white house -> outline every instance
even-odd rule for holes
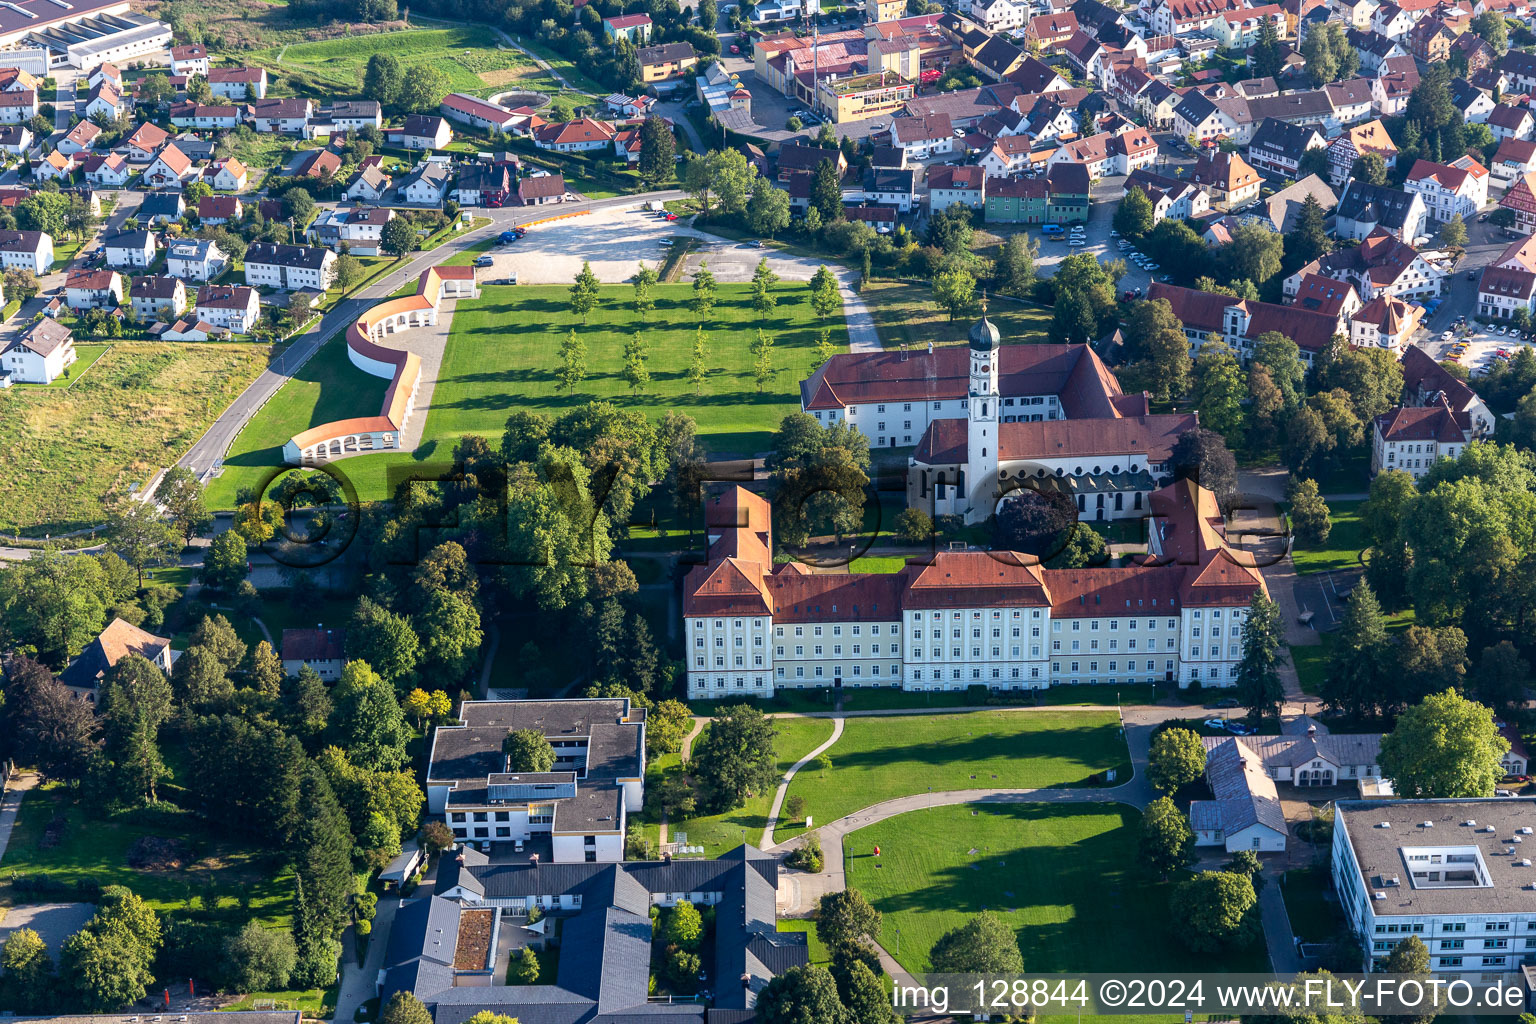
[[[126,147],[128,159],[132,162],[141,163],[153,160],[159,151],[171,138],[169,133],[151,122],[145,122],[133,131],[124,141],[122,145]]]
[[[77,156],[65,154],[56,149],[44,156],[33,169],[34,176],[40,180],[54,180],[62,183],[68,181],[79,164]]]
[[[401,145],[408,150],[438,150],[446,147],[452,139],[452,131],[447,121],[441,116],[413,114],[406,117],[400,133]]]
[[[30,270],[37,275],[43,275],[54,263],[54,249],[52,237],[46,232],[9,230],[0,232],[0,267],[8,269],[13,267]]]
[[[392,180],[378,164],[369,164],[359,171],[344,193],[344,197],[355,202],[366,201],[374,202],[381,201],[392,187]]]
[[[321,245],[335,249],[346,243],[354,255],[379,255],[383,228],[394,216],[394,210],[383,207],[355,207],[326,210],[310,226],[309,234],[311,239]]]
[[[309,98],[287,98],[279,99],[261,100],[250,107],[250,117],[257,131],[264,134],[278,133],[300,135],[314,114],[314,104]]]
[[[38,113],[39,107],[35,93],[30,91],[0,93],[0,123],[10,124],[27,122]]]
[[[944,165],[930,167],[928,173],[930,215],[938,214],[957,204],[980,210],[985,206],[987,174],[983,168],[976,166],[956,166]]]
[[[128,293],[130,304],[136,315],[146,321],[160,320],[171,321],[186,309],[187,301],[185,286],[180,278],[162,275],[148,275],[133,279]]]
[[[0,126],[0,150],[11,155],[19,155],[30,149],[34,140],[33,134],[27,126],[23,125]]]
[[[171,74],[177,76],[208,75],[210,68],[209,54],[205,46],[197,44],[174,46],[171,50]]]
[[[66,304],[77,311],[100,308],[113,309],[122,304],[123,294],[121,276],[115,270],[102,269],[98,270],[76,270],[69,273],[66,280]]]
[[[107,265],[113,267],[147,267],[154,262],[157,249],[154,235],[148,231],[140,229],[122,232],[106,237],[103,242]]]
[[[74,155],[92,148],[97,138],[101,133],[100,127],[89,121],[82,120],[72,128],[59,142],[57,149],[66,155]]]
[[[437,163],[423,163],[415,168],[398,190],[405,201],[414,204],[439,206],[447,194],[451,173],[447,166]]]
[[[112,188],[122,187],[127,181],[131,173],[127,161],[122,155],[115,153],[91,155],[83,165],[86,181],[94,185]]]
[[[1434,163],[1423,159],[1416,160],[1404,183],[1404,189],[1422,196],[1428,218],[1442,224],[1458,214],[1469,223],[1487,202],[1489,171],[1469,156],[1463,156],[1450,165]]]
[[[259,99],[264,98],[267,90],[267,76],[265,68],[255,67],[212,69],[208,72],[208,80],[213,96],[221,98],[238,100]]]
[[[892,144],[902,149],[909,160],[923,160],[932,156],[953,153],[955,140],[951,120],[947,112],[927,116],[895,118],[891,123],[890,131]]]
[[[179,187],[187,181],[197,176],[197,172],[193,166],[191,161],[173,142],[167,142],[156,155],[144,172],[144,183],[153,187]]]
[[[273,287],[283,290],[311,289],[323,292],[334,282],[336,254],[329,249],[305,246],[277,244],[261,242],[252,244],[247,248],[244,264],[245,280],[248,285]]]
[[[259,317],[259,300],[257,291],[253,288],[244,286],[203,285],[198,290],[195,308],[195,314],[198,319],[240,334],[248,334]]]
[[[1216,799],[1190,801],[1189,815],[1197,846],[1222,846],[1229,852],[1250,850],[1256,853],[1285,851],[1288,834],[1284,815],[1274,782],[1261,765],[1258,758],[1244,746],[1246,738],[1223,738],[1216,747],[1207,751],[1206,777]]]
[[[212,184],[215,189],[222,191],[241,191],[245,189],[248,179],[247,168],[238,160],[232,157],[213,162],[209,168],[215,173]]]
[[[382,127],[382,107],[376,100],[338,100],[333,102],[328,115],[335,129],[339,131],[355,131],[367,125],[377,128]]]
[[[47,384],[58,378],[77,358],[73,343],[71,330],[51,319],[43,318],[0,353],[0,371],[11,380],[24,383]]]
[[[347,660],[344,652],[346,630],[321,628],[283,629],[281,640],[281,657],[285,674],[295,676],[305,667],[311,668],[324,680],[330,682],[338,680]]]
[[[167,273],[173,277],[186,280],[204,282],[218,277],[228,265],[228,258],[219,248],[215,241],[203,239],[184,239],[170,244],[167,254]]]

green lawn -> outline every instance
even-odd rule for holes
[[[1285,871],[1282,891],[1287,912],[1293,933],[1308,942],[1324,942],[1333,938],[1341,923],[1336,904],[1330,902],[1324,897],[1332,892],[1331,875],[1327,866],[1318,865],[1312,867]],[[1277,884],[1273,878],[1268,884]]]
[[[1129,776],[1129,758],[1118,716],[1112,712],[981,711],[968,713],[856,718],[846,719],[842,736],[828,752],[834,765],[829,773],[808,766],[792,780],[788,795],[802,795],[815,822],[824,825],[859,809],[895,797],[928,791],[1001,788],[1036,788],[1087,785],[1088,775],[1115,767],[1122,779]],[[776,828],[775,839],[781,842],[801,828]]]
[[[207,500],[211,508],[232,508],[240,487],[259,488],[282,463],[282,446],[291,436],[307,428],[348,416],[376,416],[390,381],[364,373],[351,364],[343,337],[339,333],[323,344],[296,374],[254,415],[236,438],[225,458],[223,473],[208,484]]]
[[[287,77],[292,88],[304,87],[338,96],[359,96],[363,71],[370,56],[386,52],[398,58],[407,68],[432,65],[448,75],[450,90],[482,96],[512,88],[549,92],[561,91],[557,83],[527,56],[512,49],[496,49],[494,33],[478,26],[462,26],[448,29],[413,29],[301,43],[255,51],[246,56],[249,61]]]
[[[676,832],[686,832],[689,845],[704,845],[706,856],[716,857],[746,841],[755,844],[760,843],[778,780],[773,786],[748,801],[745,806],[720,814],[699,816],[683,821],[669,823],[669,831],[675,841]],[[798,718],[783,718],[773,721],[776,730],[775,745],[781,775],[800,759],[831,736],[833,725],[830,719]],[[677,771],[675,763],[662,762],[652,767],[652,771]],[[653,826],[647,833],[654,838]]]
[[[1332,525],[1328,540],[1319,546],[1304,546],[1298,539],[1293,545],[1292,558],[1298,572],[1303,574],[1348,568],[1360,565],[1360,555],[1369,545],[1364,521],[1360,518],[1361,501],[1339,501],[1329,503]]]
[[[1168,885],[1150,880],[1138,869],[1136,852],[1140,813],[1121,805],[1057,805],[1021,804],[938,807],[900,815],[849,834],[843,842],[848,887],[860,889],[884,916],[880,942],[908,971],[926,971],[931,947],[945,933],[984,909],[998,914],[1016,929],[1029,973],[1089,972],[1268,971],[1262,940],[1246,951],[1217,956],[1193,953],[1169,936]],[[877,845],[882,851],[878,861],[870,851]]]
[[[117,342],[91,362],[90,371],[69,388],[14,388],[0,396],[0,493],[7,495],[0,507],[0,530],[57,533],[100,523],[104,520],[103,498],[147,480],[156,470],[173,464],[266,364],[267,346],[241,343],[167,343]]]
[[[13,386],[24,389],[40,389],[44,388],[65,389],[69,387],[85,373],[112,346],[108,344],[81,344],[75,346],[77,361],[66,369],[63,375],[46,385],[21,383]]]
[[[61,783],[32,790],[22,802],[17,824],[0,866],[0,893],[15,903],[54,902],[71,897],[53,893],[36,894],[19,890],[12,884],[13,878],[43,876],[64,886],[85,883],[126,885],[159,911],[186,910],[190,898],[212,883],[226,911],[234,912],[237,899],[250,898],[250,915],[268,925],[286,927],[290,924],[292,884],[287,858],[252,850],[224,836],[190,812],[172,808],[126,812],[91,818],[69,802]],[[174,870],[144,870],[128,866],[129,849],[144,835],[180,839],[185,845],[187,866]],[[55,845],[45,847],[46,832],[57,815],[62,826]]]
[[[932,302],[932,287],[924,283],[876,280],[869,283],[860,293],[870,310],[883,343],[887,349],[893,349],[905,342],[913,352],[925,349],[929,343],[937,345],[965,342],[974,317],[967,316],[951,321],[946,313]],[[998,329],[1004,343],[1044,342],[1051,315],[1050,309],[1024,305],[1008,300],[996,299],[989,304],[988,316]]]
[[[75,258],[86,243],[87,239],[82,237],[68,240],[56,240],[54,247],[55,259],[51,269],[56,270],[61,270],[71,261]]]
[[[830,963],[830,953],[817,934],[814,920],[807,918],[788,919],[780,918],[777,929],[780,933],[795,932],[805,933],[808,937],[809,957],[812,964],[826,965]]]
[[[1289,649],[1303,692],[1311,694],[1319,693],[1327,672],[1334,632],[1320,633],[1321,644],[1303,646],[1291,645]],[[1393,615],[1386,616],[1386,627],[1389,634],[1404,630],[1416,623],[1416,613],[1412,608]],[[1344,608],[1340,606],[1335,609],[1342,619]]]
[[[557,414],[599,398],[658,417],[673,408],[695,417],[700,441],[712,454],[752,454],[768,448],[771,432],[785,415],[798,410],[798,381],[810,365],[821,323],[810,308],[808,287],[798,282],[776,285],[777,307],[765,318],[751,307],[749,285],[721,285],[715,310],[705,324],[710,370],[698,396],[686,379],[697,322],[686,304],[692,285],[661,285],[656,288],[657,308],[642,322],[629,305],[634,290],[628,286],[604,286],[599,305],[584,324],[570,312],[568,286],[489,286],[478,300],[459,300],[425,427],[423,447],[416,453],[372,454],[340,463],[364,502],[389,497],[388,474],[434,456],[448,457],[460,436],[479,433],[498,444],[507,416],[517,408]],[[333,419],[376,414],[388,383],[352,367],[340,338],[332,338],[253,419],[232,444],[223,475],[210,485],[208,501],[214,508],[229,508],[239,486],[259,486],[281,463],[281,447],[294,433]],[[587,343],[588,378],[574,394],[555,390],[559,344],[573,328]],[[635,396],[621,378],[624,340],[637,331],[646,343],[651,385]],[[755,388],[749,347],[760,325],[773,340],[774,379],[760,394]],[[836,314],[826,322],[840,351],[847,346],[845,322]]]

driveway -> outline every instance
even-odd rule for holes
[[[81,929],[95,913],[96,905],[88,903],[17,905],[5,911],[3,921],[0,921],[0,946],[4,943],[14,931],[24,928],[31,928],[42,938],[51,954],[57,957],[65,941]]]
[[[343,966],[335,1013],[333,1019],[338,1024],[347,1024],[353,1020],[358,1006],[375,996],[378,973],[382,969],[393,919],[401,901],[396,895],[387,895],[380,898],[373,923],[366,961],[361,967],[356,961],[354,941],[350,927],[343,936]]]

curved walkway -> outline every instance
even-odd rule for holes
[[[844,719],[840,716],[833,718],[833,730],[829,739],[815,748],[800,759],[786,772],[777,789],[759,845],[763,850],[768,850],[772,843],[772,837],[787,791],[788,786],[797,772],[804,766],[833,745],[841,737],[844,726]]]

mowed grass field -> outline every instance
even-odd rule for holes
[[[881,945],[911,972],[927,971],[931,948],[942,935],[985,909],[997,914],[1017,931],[1026,971],[1031,975],[1070,972],[1268,971],[1269,967],[1261,939],[1250,949],[1221,955],[1195,954],[1169,934],[1168,884],[1147,877],[1136,863],[1140,812],[1125,805],[972,804],[926,809],[896,816],[848,834],[843,844],[848,887],[859,889],[883,915]]]
[[[1361,554],[1369,545],[1365,523],[1360,516],[1361,500],[1328,502],[1332,527],[1327,541],[1319,546],[1305,546],[1298,540],[1293,544],[1292,558],[1298,572],[1303,574],[1358,567]]]
[[[931,791],[1004,788],[1039,788],[1085,785],[1089,775],[1116,767],[1122,780],[1128,776],[1129,756],[1118,716],[1112,712],[999,711],[848,718],[839,741],[827,751],[834,765],[829,772],[807,765],[791,782],[787,795],[801,795],[815,824],[822,825],[870,805],[900,796]],[[801,822],[775,828],[775,841],[780,842],[804,830]]]
[[[349,361],[344,339],[338,335],[327,341],[251,419],[236,437],[225,459],[223,473],[208,484],[207,499],[211,508],[234,508],[237,493],[242,487],[261,488],[282,463],[282,445],[301,430],[343,417],[378,415],[389,381],[361,372]],[[363,460],[348,460],[347,469]]]
[[[432,66],[448,74],[450,90],[483,96],[513,88],[552,92],[561,90],[557,82],[527,56],[513,49],[498,49],[496,36],[489,28],[457,27],[444,29],[415,29],[303,43],[254,51],[246,59],[294,80],[291,84],[324,89],[337,96],[358,96],[369,57],[384,52],[397,57],[405,66]]]
[[[778,756],[780,778],[763,793],[753,797],[742,807],[717,815],[698,815],[687,820],[669,822],[669,834],[675,839],[678,832],[686,832],[688,845],[703,845],[706,856],[716,857],[746,841],[755,845],[760,842],[778,782],[793,764],[831,736],[833,728],[832,719],[816,718],[781,717],[772,720],[776,730],[775,749]],[[647,785],[655,785],[661,775],[682,770],[674,756],[661,761],[653,769]],[[656,839],[656,824],[652,821],[644,826],[647,836]],[[707,734],[708,725],[694,742],[694,750]]]
[[[809,373],[820,330],[828,327],[839,352],[847,349],[846,326],[839,312],[823,321],[812,311],[805,283],[776,284],[777,308],[761,318],[751,305],[749,285],[719,285],[716,307],[705,323],[708,375],[697,395],[687,377],[698,320],[687,307],[692,285],[658,285],[656,308],[643,319],[632,309],[632,286],[604,286],[598,306],[584,322],[569,310],[569,286],[486,286],[479,300],[459,300],[429,408],[420,452],[348,458],[333,464],[353,482],[361,500],[381,500],[392,494],[388,475],[451,459],[452,448],[465,434],[480,434],[497,446],[509,415],[520,408],[557,415],[597,399],[644,411],[656,419],[674,409],[696,418],[700,443],[714,455],[748,455],[768,449],[772,432],[785,415],[799,410],[798,381]],[[238,435],[225,462],[225,473],[210,485],[209,502],[215,508],[231,508],[240,486],[260,487],[281,463],[281,447],[294,433],[334,419],[377,414],[387,382],[352,367],[340,336],[328,342]],[[560,345],[572,328],[586,342],[588,377],[575,391],[557,391]],[[651,384],[634,394],[621,377],[624,343],[637,331],[645,341]],[[774,378],[759,393],[754,381],[751,345],[760,327],[773,341]]]
[[[59,533],[104,522],[103,499],[110,493],[127,491],[133,484],[147,481],[156,470],[173,464],[225,408],[267,366],[267,345],[117,342],[94,362],[71,388],[14,388],[0,394],[0,511],[0,530]]]
[[[929,284],[901,281],[872,281],[861,290],[860,295],[869,307],[884,346],[892,350],[904,342],[914,351],[926,348],[928,344],[940,345],[966,343],[969,331],[979,313],[953,320],[933,302],[932,288]],[[989,303],[988,316],[1000,332],[1003,343],[1044,343],[1052,314],[1049,309],[1021,304],[1011,300],[994,297]]]

